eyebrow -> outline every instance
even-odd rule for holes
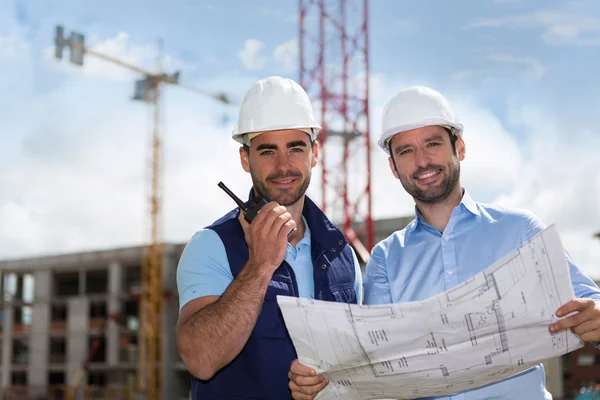
[[[278,146],[275,144],[268,143],[264,143],[257,146],[256,151],[267,150],[277,150]],[[289,150],[289,148],[298,147],[307,147],[306,141],[298,140],[296,141],[292,141],[287,143],[286,146]]]
[[[440,134],[436,134],[424,139],[425,144],[426,143],[435,142],[439,141],[443,141],[443,136]],[[397,155],[406,149],[411,147],[413,145],[406,144],[408,145],[401,145],[397,146],[394,150],[394,151]]]
[[[440,134],[436,134],[424,140],[425,143],[428,143],[434,141],[438,141],[442,140],[443,142],[443,136]]]

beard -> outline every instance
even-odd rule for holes
[[[459,181],[460,173],[460,163],[456,160],[452,160],[446,167],[442,165],[427,165],[426,167],[420,168],[413,174],[411,178],[404,177],[399,174],[401,183],[405,190],[417,201],[427,204],[437,204],[442,203],[447,200]],[[413,180],[419,175],[428,170],[440,170],[441,180],[436,186],[431,186],[424,189],[420,188]]]
[[[310,170],[304,178],[299,171],[280,172],[270,175],[263,181],[258,178],[252,168],[250,168],[250,172],[254,188],[259,195],[263,197],[268,196],[271,200],[276,202],[280,205],[286,206],[290,206],[299,201],[306,192],[310,183],[311,175]],[[287,189],[277,189],[273,188],[269,190],[267,187],[268,182],[275,179],[284,179],[286,178],[293,178],[300,181],[300,185]]]

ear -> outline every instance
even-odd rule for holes
[[[317,141],[315,141],[313,146],[312,149],[312,154],[311,167],[313,168],[317,165],[319,153],[319,142]]]
[[[459,161],[463,161],[465,157],[466,153],[466,147],[463,139],[461,135],[455,143],[457,152],[458,153]]]
[[[393,174],[396,179],[399,179],[397,170],[396,170],[392,156],[388,158],[390,168]]]
[[[249,161],[249,154],[250,148],[248,152],[243,148],[245,147],[240,147],[239,149],[240,161],[243,168],[245,172],[250,172]]]

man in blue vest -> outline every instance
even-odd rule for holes
[[[178,351],[192,376],[192,399],[257,399],[278,400],[291,398],[288,376],[289,365],[297,356],[275,298],[282,295],[358,304],[362,298],[362,276],[358,260],[343,235],[305,194],[310,182],[312,168],[317,164],[319,145],[316,140],[319,129],[307,94],[295,81],[278,77],[268,77],[253,84],[243,99],[233,137],[241,146],[239,151],[242,168],[251,175],[253,186],[248,199],[266,195],[273,200],[263,207],[249,225],[237,207],[192,237],[181,256],[177,271],[180,310],[177,331]]]

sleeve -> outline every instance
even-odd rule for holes
[[[595,284],[593,280],[583,273],[579,267],[574,262],[568,253],[568,252],[565,253],[568,264],[573,287],[576,297],[581,298],[591,298],[595,300],[597,304],[600,304],[600,288]],[[546,228],[545,224],[538,218],[531,213],[528,217],[526,230],[527,234],[526,240],[531,239],[536,234],[540,232]]]
[[[363,304],[363,279],[361,266],[355,253],[354,249],[350,246],[352,253],[354,262],[355,270],[355,282],[354,287],[356,294],[358,304]]]
[[[204,229],[193,235],[183,251],[178,263],[176,280],[179,296],[179,309],[192,300],[200,297],[212,295],[220,296],[234,279],[230,270],[224,245],[217,233],[209,229]]]
[[[576,298],[590,298],[594,300],[597,305],[600,305],[600,289],[591,278],[584,274],[578,266],[574,262],[566,250],[565,252],[566,259],[569,267],[570,276],[573,288]],[[528,219],[526,233],[527,231],[527,236],[526,240],[528,240],[532,237],[546,228],[545,224],[538,218],[534,215],[530,214]],[[600,348],[600,342],[591,342],[598,348]]]
[[[364,280],[364,304],[391,304],[392,300],[387,273],[387,269],[384,256],[381,249],[379,247],[375,247],[372,252],[371,257],[366,266],[366,272]]]

